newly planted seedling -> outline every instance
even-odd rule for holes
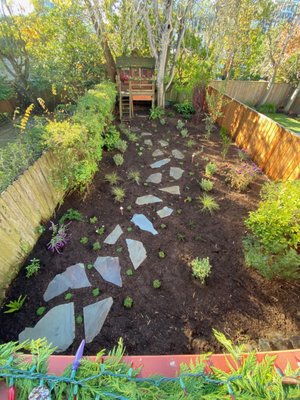
[[[69,293],[66,293],[64,297],[66,299],[64,300],[68,300],[67,301],[72,299],[73,297],[72,293],[68,292]]]
[[[98,288],[94,288],[92,291],[93,298],[94,297],[96,297],[100,295],[100,289]]]
[[[188,141],[187,139],[186,146],[189,148],[191,148],[195,146],[196,144],[196,143],[193,139],[189,139]]]
[[[112,193],[116,202],[123,202],[125,197],[125,190],[123,188],[119,187],[113,187],[112,189]]]
[[[162,223],[161,225],[160,223],[160,228],[162,229],[166,229],[167,227],[167,225]]]
[[[177,209],[176,211],[178,215],[181,215],[182,213],[182,209]]]
[[[163,118],[160,119],[160,124],[164,126],[166,124],[166,120]]]
[[[125,132],[125,134],[130,142],[137,142],[138,140],[139,139],[137,134],[133,132],[128,131],[126,134]]]
[[[123,165],[124,161],[124,159],[122,155],[121,154],[117,154],[113,156],[113,160],[114,160],[116,166],[120,166]]]
[[[179,119],[177,122],[176,129],[180,131],[184,128],[185,124],[182,120]]]
[[[185,128],[180,131],[180,135],[184,138],[187,138],[189,135],[188,129]]]
[[[45,233],[46,228],[42,225],[38,225],[34,230],[34,231],[36,234],[40,234],[41,235],[44,231]]]
[[[185,204],[186,203],[191,203],[192,201],[192,197],[188,196],[184,199]]]
[[[186,236],[184,234],[178,233],[177,233],[176,238],[177,236],[177,240],[181,242],[185,242],[186,240]]]
[[[153,280],[152,284],[153,288],[158,289],[161,287],[161,283],[160,280],[156,279],[154,280]]]
[[[111,186],[112,184],[112,186],[117,184],[121,179],[118,175],[117,173],[113,172],[105,175],[105,179]]]
[[[158,257],[161,259],[167,258],[166,257],[166,253],[164,251],[160,250],[158,253]]]
[[[215,200],[214,197],[206,194],[204,194],[201,198],[199,195],[198,199],[199,201],[202,206],[201,211],[204,212],[208,212],[211,214],[215,211],[219,210],[219,208],[220,208],[218,204]]]
[[[128,227],[127,230],[129,232],[130,232],[134,229],[132,227]]]
[[[140,173],[139,171],[135,171],[131,170],[133,171],[129,171],[128,176],[128,178],[134,182],[138,185],[140,184],[141,176],[140,177]]]
[[[34,275],[39,271],[40,267],[40,260],[36,258],[32,258],[34,259],[30,260],[30,265],[29,263],[26,267],[26,277],[29,278]]]
[[[126,296],[126,297],[123,302],[123,306],[128,309],[132,308],[133,304],[133,300],[130,296]]]
[[[213,162],[209,162],[205,167],[205,174],[207,177],[211,177],[217,170],[217,165]]]
[[[90,270],[94,268],[94,265],[92,263],[88,263],[90,264],[87,264],[86,268]]]
[[[80,314],[79,313],[76,317],[76,323],[79,324],[79,325],[83,323],[83,316]]]
[[[201,181],[198,181],[199,184],[202,189],[203,190],[207,192],[211,191],[213,188],[214,183],[211,181],[207,179],[202,178]]]
[[[123,251],[123,247],[122,246],[118,246],[120,247],[117,247],[116,251],[117,253],[121,253]]]
[[[126,272],[127,277],[128,276],[132,276],[133,274],[133,270],[131,269],[127,269]]]
[[[87,236],[83,236],[80,240],[80,243],[84,245],[88,243],[89,240]]]
[[[124,153],[126,152],[128,145],[127,147],[127,142],[121,139],[119,139],[115,144],[115,148],[121,152]]]
[[[39,316],[43,315],[46,309],[46,307],[42,306],[43,307],[39,307],[36,311],[37,316]]]
[[[59,221],[59,225],[63,225],[66,221],[83,221],[84,218],[82,214],[78,211],[74,209],[70,208],[71,209],[68,209],[66,213],[61,217]]]
[[[55,225],[51,220],[50,222],[51,226],[50,226],[49,230],[52,231],[52,236],[50,241],[47,245],[47,249],[53,252],[58,252],[56,253],[61,254],[61,251],[65,246],[68,240],[67,228],[68,224],[66,225],[63,224],[59,226],[60,225]]]
[[[93,243],[92,247],[94,251],[97,251],[101,249],[102,248],[101,244],[97,241]]]
[[[190,267],[191,265],[193,275],[203,284],[205,283],[205,279],[211,274],[211,270],[212,266],[210,265],[209,258],[202,258],[202,259],[197,257],[190,262]]]
[[[105,232],[105,227],[103,224],[102,226],[96,229],[95,232],[99,235],[103,235]]]
[[[10,313],[14,313],[18,311],[22,308],[27,297],[26,295],[22,296],[21,294],[16,300],[12,300],[4,306],[8,307],[7,308],[7,310],[3,312],[7,314]]]
[[[98,220],[99,219],[95,216],[94,216],[90,218],[89,221],[91,224],[96,224]]]
[[[127,211],[131,211],[132,210],[132,206],[130,205],[129,205],[126,207]]]

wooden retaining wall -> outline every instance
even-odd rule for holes
[[[217,122],[219,126],[224,126],[229,134],[239,147],[247,151],[253,160],[263,171],[268,177],[274,180],[300,179],[300,137],[286,129],[271,119],[236,100],[227,95],[223,95],[224,100],[223,113],[223,117],[219,118]],[[219,93],[215,88],[209,87],[213,92]]]
[[[38,239],[39,234],[34,231],[39,225],[48,221],[51,217],[56,207],[63,197],[63,193],[58,191],[55,187],[51,179],[51,170],[55,164],[55,158],[51,152],[47,151],[12,184],[0,195],[0,304],[4,297],[5,292],[11,282],[18,273],[21,266]]]

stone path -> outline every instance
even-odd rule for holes
[[[75,337],[75,324],[74,303],[70,302],[52,308],[43,316],[33,328],[26,328],[19,336],[19,341],[44,337],[57,348],[57,352],[65,351],[73,342]],[[67,268],[65,272],[55,276],[48,286],[43,297],[45,301],[49,301],[67,291],[91,286],[86,274],[84,264],[79,263]],[[106,318],[113,304],[113,297],[109,297],[83,307],[84,327],[86,343],[92,342],[95,337],[100,334]],[[99,275],[99,279],[119,287],[123,287],[119,257],[101,256],[95,260],[94,267]],[[176,149],[168,150],[169,143],[165,140],[158,140],[160,147],[164,148],[164,152],[159,148],[152,152],[152,157],[162,157],[166,152],[167,158],[156,161],[149,166],[153,169],[158,169],[173,161],[184,159],[184,154]],[[141,241],[127,237],[125,241],[130,260],[135,270],[139,268],[147,258],[147,250]],[[149,175],[144,182],[160,185],[164,177],[167,182],[179,181],[185,171],[177,166],[171,166],[168,173],[165,170]],[[129,222],[150,235],[158,235],[159,233],[148,218],[143,214],[134,214]],[[124,233],[122,227],[118,224],[105,239],[104,243],[113,246]],[[136,200],[136,204],[142,206],[164,202],[153,194],[141,195]],[[171,195],[180,195],[180,185],[174,185],[155,188]],[[160,218],[166,218],[173,214],[173,209],[165,206],[155,211]],[[149,132],[142,132],[140,137],[145,137],[144,142],[149,151],[153,144],[149,137],[153,134]],[[180,165],[182,162],[177,161]]]

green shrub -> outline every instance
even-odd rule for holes
[[[68,209],[66,213],[60,218],[59,223],[61,225],[65,223],[67,221],[83,221],[83,215],[78,211],[74,209],[70,208],[71,209]]]
[[[114,186],[112,189],[112,193],[116,202],[123,202],[125,198],[125,190],[123,188]]]
[[[151,108],[150,113],[149,119],[153,120],[158,119],[160,120],[163,116],[164,114],[164,110],[160,107],[153,107],[155,108]]]
[[[104,148],[105,146],[108,150],[112,150],[115,148],[116,144],[120,139],[120,133],[119,133],[114,125],[110,125],[104,133]]]
[[[113,173],[106,174],[105,177],[105,181],[106,181],[111,185],[116,185],[121,179],[116,172],[111,172]]]
[[[125,153],[127,149],[128,145],[127,147],[127,142],[125,140],[119,139],[115,144],[115,149],[119,150],[120,152]]]
[[[185,123],[179,119],[177,122],[176,126],[177,130],[181,131],[185,126]]]
[[[205,174],[207,177],[211,177],[217,170],[217,165],[214,163],[213,162],[209,162],[205,167]]]
[[[120,154],[115,154],[113,157],[113,159],[115,163],[116,166],[120,166],[123,165],[124,161],[124,159],[122,155]]]
[[[185,101],[185,102],[173,105],[178,113],[182,115],[185,119],[187,119],[191,117],[191,114],[195,113],[195,110],[191,102]]]
[[[207,192],[211,191],[213,188],[214,183],[211,181],[207,179],[202,178],[200,182],[198,182],[202,190],[203,190]]]
[[[259,111],[259,112],[264,114],[265,113],[276,113],[276,105],[271,103],[266,103],[268,104],[264,104],[258,107],[257,106],[257,111]]]
[[[241,165],[237,166],[230,167],[227,172],[226,181],[230,186],[231,188],[240,192],[244,191],[257,177],[260,170],[255,164],[251,164],[246,162],[242,162]]]
[[[203,284],[205,283],[205,279],[211,274],[211,270],[212,266],[210,265],[209,258],[202,258],[202,259],[197,257],[193,260],[190,263],[194,277],[198,279]]]
[[[40,260],[36,258],[32,258],[34,259],[30,260],[30,265],[29,263],[26,267],[26,277],[29,278],[36,274],[40,269]]]
[[[198,197],[198,199],[202,206],[201,211],[204,212],[208,212],[211,214],[220,208],[216,201],[215,202],[214,197],[206,194],[205,193],[202,197]]]
[[[108,126],[112,119],[112,110],[114,105],[116,93],[114,85],[109,82],[103,82],[87,92],[83,97],[79,99],[74,116],[67,120],[60,122],[54,121],[50,121],[46,127],[46,131],[44,136],[46,145],[52,150],[57,160],[54,176],[56,183],[64,190],[80,189],[81,191],[85,190],[92,180],[95,173],[98,169],[98,162],[102,156],[102,149],[105,143],[104,136],[104,129]]]
[[[298,252],[300,241],[300,181],[289,181],[285,182],[273,182],[265,184],[261,192],[262,199],[257,210],[249,213],[249,217],[244,221],[251,233],[244,241],[245,260],[247,265],[258,269],[262,275],[268,278],[283,277],[281,278],[300,279],[300,256]]]

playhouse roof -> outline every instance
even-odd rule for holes
[[[117,57],[116,62],[116,67],[119,68],[137,67],[154,69],[155,67],[155,59],[150,57],[146,57],[128,56],[120,56],[122,57]]]

